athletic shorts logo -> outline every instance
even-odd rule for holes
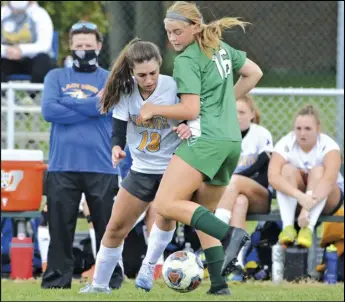
[[[193,135],[191,137],[187,139],[187,145],[189,146],[193,146],[197,141],[198,137]]]

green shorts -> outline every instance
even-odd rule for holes
[[[241,141],[232,141],[197,138],[192,144],[190,140],[185,140],[180,144],[175,153],[178,156],[191,166],[193,167],[205,175],[206,179],[206,183],[214,185],[224,186],[228,185],[231,177],[238,163],[241,151]]]

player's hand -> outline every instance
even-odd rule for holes
[[[21,49],[17,46],[10,46],[6,48],[6,54],[8,59],[13,60],[20,60],[22,58],[22,54]]]
[[[151,102],[147,102],[141,107],[139,115],[140,119],[145,122],[145,121],[150,120],[153,116],[153,112],[154,106]]]
[[[302,209],[299,216],[297,220],[298,222],[299,227],[302,228],[307,227],[309,223],[310,219],[309,214],[310,216],[309,211],[308,211],[304,208],[302,208]]]
[[[119,146],[114,146],[112,150],[112,161],[114,169],[117,166],[122,159],[126,157],[126,152],[122,150]]]
[[[175,127],[173,127],[173,131],[174,131],[178,134],[179,138],[183,140],[183,139],[187,139],[191,137],[192,135],[192,133],[188,125],[184,123],[182,123]]]
[[[299,204],[305,209],[308,211],[309,211],[313,208],[316,203],[316,200],[312,196],[305,193],[301,193],[298,197],[297,199]]]

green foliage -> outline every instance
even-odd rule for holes
[[[81,20],[86,20],[97,24],[100,32],[104,35],[108,30],[109,25],[104,11],[104,1],[38,1],[39,5],[46,9],[52,19],[54,26],[54,30],[59,31],[59,57],[58,62],[60,63],[62,58],[66,56],[70,53],[69,47],[68,36],[70,28],[73,24]]]

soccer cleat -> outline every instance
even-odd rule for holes
[[[226,276],[236,269],[237,257],[241,249],[246,243],[250,238],[247,232],[241,228],[230,226],[229,232],[222,241],[222,243],[225,252],[224,261],[221,271],[221,276]]]
[[[89,294],[100,293],[111,294],[111,290],[108,286],[106,287],[97,287],[91,284],[87,284],[87,285],[79,290],[79,293],[82,294]]]
[[[289,245],[293,244],[296,238],[297,234],[297,233],[293,225],[288,225],[290,226],[285,227],[281,233],[279,235],[279,241],[281,245]]]
[[[124,270],[121,263],[119,262],[115,268],[113,273],[109,282],[109,287],[112,289],[120,289],[124,280]]]
[[[211,295],[215,295],[219,296],[221,295],[226,296],[230,296],[231,294],[229,289],[227,285],[223,285],[213,288],[211,287],[207,293],[207,294]]]
[[[306,227],[305,228],[301,228],[298,234],[297,240],[296,244],[302,246],[306,248],[310,248],[312,244],[312,234],[313,234],[310,228]]]
[[[155,266],[156,265],[152,264],[143,263],[136,278],[135,286],[138,288],[145,290],[147,292],[148,292],[152,289],[153,285],[154,275],[155,270]]]

